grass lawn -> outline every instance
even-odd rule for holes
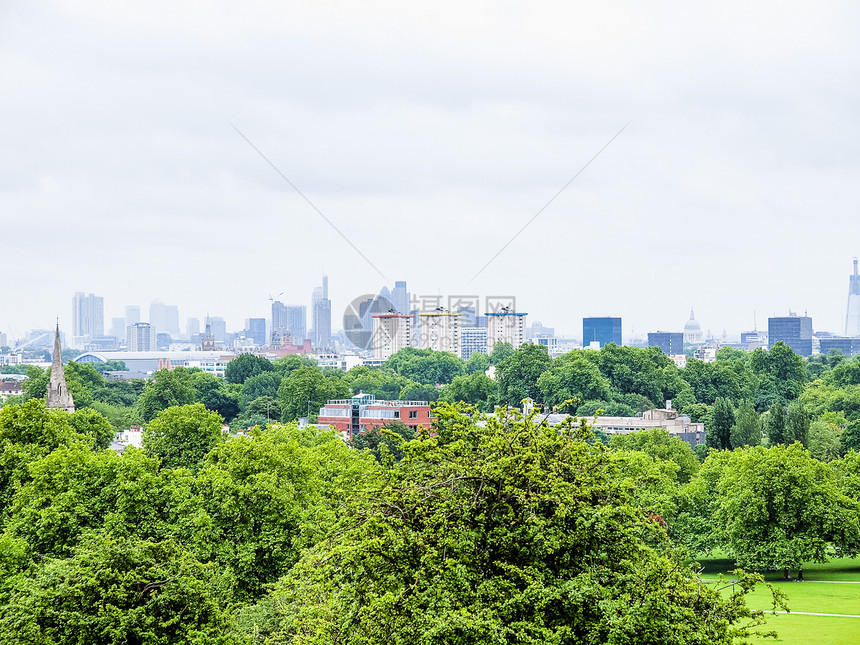
[[[860,584],[842,584],[846,582],[860,582],[860,559],[838,558],[824,564],[810,564],[803,569],[805,582],[786,581],[782,580],[782,571],[765,573],[765,578],[788,596],[788,607],[793,612],[809,612],[860,615]],[[789,644],[812,643],[823,645],[854,645],[860,642],[860,618],[790,614],[771,615],[767,616],[767,628],[777,631],[778,639],[755,639],[755,643],[785,643]],[[697,560],[703,568],[702,575],[706,579],[715,578],[718,573],[723,573],[728,582],[732,577],[727,571],[733,568],[733,561],[716,557]],[[772,604],[767,588],[759,587],[747,597],[749,606],[756,609],[770,610]]]

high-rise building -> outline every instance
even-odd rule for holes
[[[207,316],[206,322],[207,324],[207,328],[216,342],[225,342],[227,338],[226,322],[222,317],[216,316]]]
[[[73,298],[73,334],[76,343],[94,338],[104,336],[104,319],[103,298],[92,294],[86,295],[82,292],[76,292]]]
[[[201,325],[199,319],[195,317],[188,317],[186,324],[186,334],[190,340],[194,336],[200,334]]]
[[[252,339],[257,346],[260,347],[267,345],[266,330],[266,318],[251,318],[247,320],[246,331],[246,337]]]
[[[492,354],[495,345],[502,342],[511,344],[515,349],[526,342],[526,313],[513,312],[505,306],[501,311],[485,314],[487,322],[487,353]]]
[[[391,294],[391,301],[396,311],[401,314],[410,314],[410,295],[407,290],[407,283],[404,281],[396,281],[395,286]]]
[[[178,307],[174,305],[166,305],[159,299],[155,299],[150,306],[150,311],[149,320],[150,324],[156,328],[157,332],[168,333],[174,338],[180,335]]]
[[[798,354],[805,357],[812,355],[812,319],[807,316],[790,315],[786,317],[774,317],[768,318],[768,346],[770,350],[776,342],[782,342],[790,347]]]
[[[484,325],[483,327],[463,327],[461,330],[461,359],[468,360],[473,353],[478,353],[487,354],[487,329]]]
[[[846,313],[845,332],[845,337],[860,336],[860,275],[858,275],[858,258],[853,259],[853,275],[849,276],[849,293]]]
[[[667,356],[680,355],[684,355],[684,336],[682,332],[668,332],[658,331],[656,332],[649,332],[647,335],[649,347],[659,347]]]
[[[372,315],[373,330],[371,342],[375,360],[385,360],[402,349],[412,346],[412,319],[410,315],[389,313]]]
[[[439,311],[419,313],[420,328],[419,333],[419,347],[423,349],[431,349],[437,351],[443,351],[452,353],[459,357],[461,353],[461,314]]]
[[[127,327],[141,322],[140,306],[135,305],[133,306],[125,306],[125,326]]]
[[[611,343],[614,343],[619,346],[622,344],[622,319],[619,317],[583,317],[583,330],[582,345],[585,349],[591,347],[593,343],[597,343],[597,347],[601,348]]]
[[[281,339],[288,334],[293,342],[300,343],[308,337],[306,325],[307,317],[307,308],[303,305],[285,305],[279,301],[272,302],[272,333]]]
[[[126,330],[125,317],[113,317],[111,320],[110,336],[114,337],[121,341],[125,339]]]
[[[131,352],[139,352],[156,351],[157,347],[157,343],[156,328],[148,323],[140,322],[127,327],[126,334],[127,350]]]
[[[331,301],[328,294],[328,277],[323,275],[322,286],[314,289],[312,303],[313,345],[317,348],[324,348],[329,346],[331,341]]]

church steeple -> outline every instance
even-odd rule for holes
[[[47,394],[46,404],[48,408],[63,409],[69,412],[74,412],[75,408],[73,398],[68,389],[65,379],[59,331],[58,324],[57,325],[54,344],[50,382]]]

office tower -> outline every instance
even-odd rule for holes
[[[86,295],[82,292],[76,292],[73,298],[73,336],[77,339],[90,339],[104,336],[104,321],[103,298],[92,294]]]
[[[62,409],[68,412],[74,412],[75,408],[73,398],[69,391],[65,380],[59,329],[57,325],[55,334],[51,373],[46,399],[46,407],[53,409]]]
[[[373,315],[371,319],[373,328],[371,343],[375,360],[385,360],[395,353],[404,348],[412,346],[412,319],[410,315],[389,313]]]
[[[441,311],[419,313],[420,328],[419,333],[419,347],[423,349],[431,349],[437,351],[443,351],[452,353],[459,357],[461,353],[461,314]]]
[[[487,331],[487,353],[491,354],[496,343],[510,343],[515,349],[524,344],[526,339],[525,335],[526,313],[513,312],[506,307],[498,312],[485,314]]]
[[[295,343],[300,344],[308,337],[307,332],[307,307],[304,305],[287,305],[285,309],[286,329]]]
[[[126,334],[127,350],[131,352],[137,352],[156,351],[157,347],[156,329],[148,323],[141,322],[128,326],[126,330]]]
[[[583,328],[582,347],[589,348],[592,343],[597,343],[597,347],[601,348],[611,343],[614,343],[619,346],[622,344],[622,319],[619,317],[583,317]]]
[[[395,286],[391,294],[391,301],[395,310],[399,313],[404,314],[410,313],[410,297],[407,289],[407,285],[405,281],[396,281]]]
[[[845,336],[860,336],[860,275],[858,275],[858,258],[853,259],[853,275],[849,276],[849,291],[845,327]]]
[[[267,344],[266,331],[266,318],[251,318],[247,320],[246,331],[246,337],[252,339],[258,347],[262,347]]]
[[[141,322],[140,306],[125,306],[125,326],[127,327]]]
[[[313,345],[317,348],[324,348],[330,346],[331,336],[331,301],[328,294],[328,277],[323,275],[322,286],[314,289],[312,303]]]
[[[790,347],[798,354],[805,357],[812,355],[812,318],[805,316],[790,315],[786,317],[774,317],[768,318],[768,346],[770,350],[776,342],[782,342]]]
[[[684,345],[684,336],[682,332],[668,332],[658,331],[647,333],[648,347],[659,347],[667,356],[680,355],[684,354],[683,343]]]
[[[111,320],[110,336],[114,337],[121,341],[125,339],[126,329],[125,318],[121,317],[112,317]]]
[[[468,360],[473,353],[478,353],[487,354],[487,329],[485,325],[481,327],[463,327],[460,332],[461,334],[461,356],[463,360]]]
[[[7,335],[4,333],[0,332],[0,348],[8,346],[7,343]]]
[[[200,320],[195,317],[188,317],[186,325],[186,333],[189,339],[196,335],[200,333]]]
[[[207,328],[215,342],[225,342],[227,338],[226,323],[222,317],[216,316],[207,316],[206,322],[207,324]]]
[[[180,332],[179,325],[179,320],[178,307],[174,305],[165,305],[160,299],[155,299],[150,306],[150,316],[149,320],[150,324],[156,328],[157,332],[167,333],[173,336],[178,336]]]

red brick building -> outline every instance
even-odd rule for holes
[[[318,423],[331,426],[349,438],[356,433],[385,425],[397,421],[401,421],[412,429],[429,428],[435,419],[431,414],[429,401],[394,401],[376,400],[374,395],[359,393],[350,399],[334,400],[328,401],[324,407],[320,409]]]

